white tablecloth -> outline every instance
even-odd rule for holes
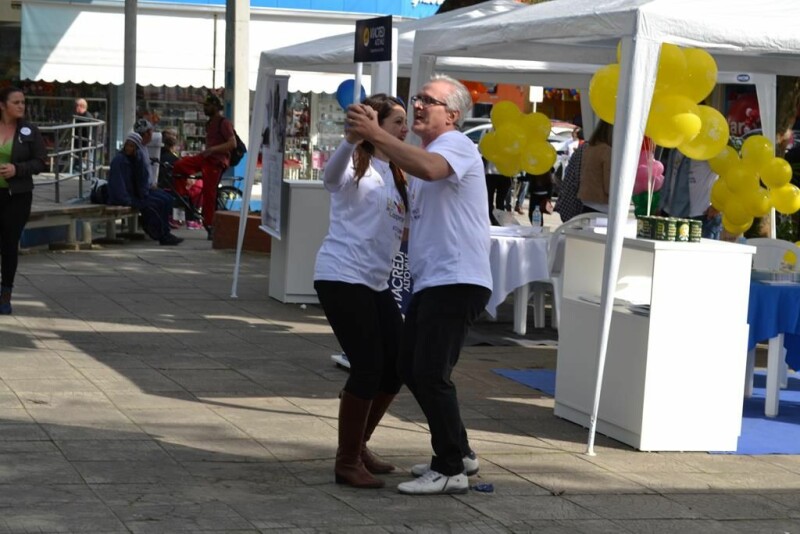
[[[550,233],[530,234],[532,227],[492,227],[490,258],[493,281],[492,295],[485,309],[494,319],[497,306],[503,302],[512,291],[524,288],[525,292],[515,293],[515,300],[523,296],[527,299],[527,285],[532,282],[549,278],[547,255],[547,248]],[[523,303],[515,303],[515,316],[518,310],[527,310],[527,302]]]

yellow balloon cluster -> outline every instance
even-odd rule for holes
[[[711,201],[713,206],[723,214],[723,227],[732,234],[737,235],[749,229],[753,222],[753,218],[766,216],[773,207],[781,213],[790,214],[800,210],[800,188],[791,184],[792,170],[787,160],[774,156],[774,145],[763,135],[754,135],[745,140],[741,149],[741,158],[733,147],[727,146],[709,161],[710,168],[720,176],[711,189]]]
[[[713,108],[697,104],[711,93],[717,81],[717,65],[712,56],[704,50],[691,48],[683,49],[675,45],[663,43],[661,49],[653,98],[644,133],[658,145],[668,148],[676,148],[688,157],[698,160],[709,160],[727,145],[729,137],[729,127],[723,115]],[[595,113],[606,122],[613,124],[615,120],[615,111],[620,68],[618,62],[601,67],[591,79],[589,89],[590,102]]]
[[[479,144],[479,149],[484,158],[494,163],[500,173],[511,178],[523,171],[533,174],[544,174],[554,165],[557,156],[555,150],[547,140],[551,130],[550,118],[541,113],[523,114],[512,101],[500,101],[492,106],[491,119],[494,130],[484,135]]]

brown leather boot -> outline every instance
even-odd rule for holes
[[[369,472],[375,474],[385,474],[393,472],[396,468],[395,466],[382,460],[371,452],[366,445],[369,439],[395,397],[394,395],[379,392],[373,400],[367,419],[364,435],[364,440],[361,452],[361,457],[362,461]]]
[[[342,392],[340,403],[338,439],[338,446],[335,465],[335,480],[337,484],[344,484],[359,488],[382,488],[385,482],[372,476],[365,467],[361,459],[361,453],[365,428],[372,401],[361,399],[346,392]]]

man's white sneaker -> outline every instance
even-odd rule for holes
[[[469,489],[467,476],[464,473],[452,476],[447,476],[432,470],[428,470],[427,472],[418,478],[398,485],[398,491],[403,494],[416,495],[459,494],[463,494],[467,493]]]
[[[471,451],[469,454],[463,457],[464,468],[464,473],[468,476],[473,476],[479,472],[479,461],[474,451]],[[430,464],[417,464],[411,467],[411,472],[412,476],[419,477],[430,471]]]

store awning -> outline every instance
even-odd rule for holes
[[[34,0],[22,3],[21,79],[82,83],[95,83],[121,85],[124,79],[123,63],[124,51],[124,19],[123,4],[68,3],[38,2]],[[221,87],[224,83],[225,40],[225,12],[218,8],[174,6],[155,4],[140,5],[137,18],[136,80],[139,85],[195,87]],[[286,10],[254,10],[250,26],[250,48],[248,67],[250,74],[250,89],[255,89],[259,57],[262,51],[305,41],[310,36],[326,36],[352,31],[357,15],[327,14],[323,17],[302,12],[295,14]],[[345,76],[300,74],[290,77],[290,91],[334,92]]]

